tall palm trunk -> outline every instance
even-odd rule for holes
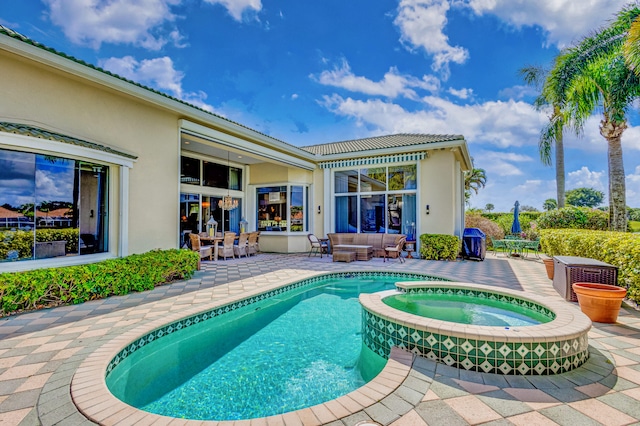
[[[610,226],[613,231],[627,232],[626,203],[626,186],[621,141],[622,134],[627,127],[626,121],[618,123],[611,121],[605,116],[605,119],[601,121],[600,134],[608,141],[608,161],[609,183],[609,206]]]
[[[554,135],[555,139],[556,178],[557,198],[557,207],[561,208],[565,207],[565,164],[564,157],[563,134],[564,123],[562,119],[555,121],[556,130]],[[561,117],[561,112],[559,107],[555,104],[554,109],[554,115],[557,117]]]

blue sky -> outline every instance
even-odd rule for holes
[[[295,1],[247,0],[33,0],[0,2],[0,23],[44,44],[298,146],[395,133],[462,134],[466,139],[476,166],[487,170],[487,186],[471,198],[471,206],[483,208],[489,202],[499,211],[509,211],[515,201],[541,209],[545,198],[555,198],[554,169],[541,164],[537,150],[538,134],[548,115],[530,107],[535,93],[521,82],[516,70],[528,64],[549,65],[559,50],[609,21],[627,0],[412,0],[390,1],[350,0]],[[589,186],[607,193],[607,144],[598,132],[599,116],[588,121],[582,138],[566,135],[567,189]],[[635,109],[630,115],[630,125],[623,137],[628,206],[640,207],[640,117]]]

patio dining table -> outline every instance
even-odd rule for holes
[[[520,239],[503,239],[498,241],[502,243],[506,246],[509,255],[515,257],[521,257],[526,246],[532,242],[530,240]]]

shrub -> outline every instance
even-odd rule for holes
[[[541,230],[541,246],[543,251],[550,256],[562,255],[567,256],[576,256],[596,259],[618,267],[618,284],[628,289],[628,297],[636,302],[640,302],[640,235],[620,232],[560,229],[555,230]]]
[[[421,245],[420,252],[422,258],[430,260],[455,260],[460,250],[460,240],[457,236],[441,234],[424,234],[420,236]]]
[[[473,215],[467,214],[465,217],[465,227],[470,228],[478,228],[484,232],[486,236],[487,244],[490,245],[491,243],[491,238],[496,239],[503,239],[505,234],[501,227],[498,226],[495,222],[480,215]]]
[[[571,206],[560,209],[553,210],[543,213],[538,220],[538,225],[540,229],[579,229],[602,230],[607,230],[609,219],[608,213],[600,210],[581,207],[575,207]]]
[[[194,251],[173,249],[162,251],[158,250],[92,264],[55,268],[50,268],[21,272],[0,274],[0,313],[5,315],[13,312],[69,304],[75,304],[116,295],[124,295],[134,291],[150,290],[157,285],[191,277],[197,266],[200,256]]]

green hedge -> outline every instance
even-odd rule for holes
[[[455,260],[460,250],[460,240],[457,236],[442,234],[422,234],[420,238],[421,245],[420,250],[421,258],[432,260]]]
[[[556,230],[541,230],[541,248],[549,256],[563,255],[568,256],[575,256],[596,259],[618,267],[618,285],[628,288],[628,297],[636,302],[640,302],[640,235],[620,232],[560,229]]]
[[[85,301],[153,289],[155,286],[177,280],[190,278],[197,267],[199,256],[195,251],[171,249],[163,251],[157,250],[146,253],[84,265],[42,269],[22,272],[0,274],[0,315],[5,315],[13,312],[69,304],[81,303]]]
[[[576,229],[607,230],[609,227],[609,217],[608,213],[598,209],[594,209],[583,207],[577,207],[571,206],[560,209],[551,210],[541,215],[538,220],[538,225],[540,229]]]

